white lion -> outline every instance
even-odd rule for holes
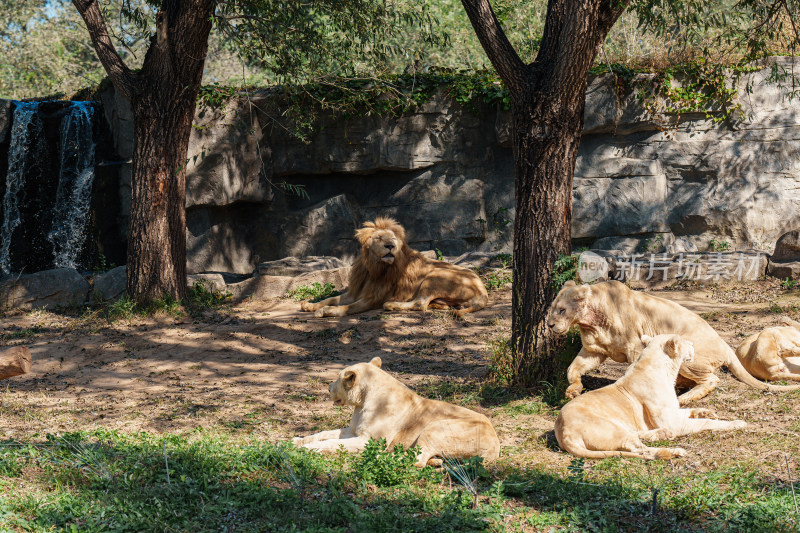
[[[644,335],[641,340],[646,346],[639,357],[619,380],[603,388],[588,392],[572,400],[563,407],[556,422],[555,434],[561,448],[577,457],[602,458],[616,456],[668,459],[686,454],[683,448],[658,448],[646,446],[642,441],[664,440],[707,430],[726,431],[745,427],[747,423],[741,420],[729,421],[713,420],[714,414],[708,409],[681,409],[674,388],[680,365],[692,362],[694,351],[692,343],[682,339],[677,335],[659,335],[653,338]]]
[[[362,451],[370,438],[386,440],[389,450],[399,443],[407,448],[417,445],[421,448],[416,464],[420,467],[438,462],[433,458],[458,459],[480,456],[487,462],[495,461],[499,454],[499,440],[488,418],[471,410],[440,401],[422,398],[381,369],[381,358],[375,357],[368,363],[360,363],[344,368],[336,381],[331,384],[330,390],[334,405],[347,405],[355,408],[349,428],[321,432],[305,437],[297,437],[292,440],[296,445],[322,452],[337,451],[340,447],[351,452]]]
[[[736,351],[737,356],[742,364],[752,375],[765,380],[781,380],[800,381],[800,323],[787,317],[783,317],[779,320],[784,327],[775,327],[767,328],[757,334],[752,335],[745,339]]]
[[[785,386],[769,385],[757,380],[746,371],[734,352],[705,320],[677,303],[645,293],[633,291],[618,281],[611,281],[579,286],[571,281],[564,285],[551,306],[548,316],[548,326],[555,334],[565,334],[574,324],[580,328],[582,348],[567,371],[568,387],[565,395],[571,399],[582,391],[581,376],[597,367],[607,358],[622,363],[633,363],[642,349],[641,336],[675,333],[693,342],[696,354],[692,362],[685,363],[680,370],[681,381],[695,385],[679,397],[681,405],[704,397],[715,388],[719,380],[715,372],[723,364],[742,382],[759,390],[782,391],[799,389],[800,385]]]

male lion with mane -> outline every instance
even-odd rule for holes
[[[564,285],[551,306],[547,321],[548,326],[555,334],[565,334],[576,323],[580,329],[582,348],[566,372],[569,385],[565,395],[573,399],[582,391],[581,376],[595,369],[608,357],[619,363],[633,363],[642,351],[641,335],[679,334],[694,344],[695,355],[693,361],[684,363],[680,369],[679,385],[690,383],[694,386],[678,398],[681,405],[704,397],[715,388],[719,380],[714,372],[723,364],[742,382],[759,390],[782,391],[798,389],[800,385],[784,386],[769,385],[757,380],[746,371],[731,348],[704,319],[677,303],[645,293],[633,291],[617,280],[588,285],[577,286],[572,280]]]
[[[656,448],[646,446],[642,441],[664,440],[707,430],[716,431],[727,431],[745,427],[746,423],[742,420],[728,421],[715,420],[714,412],[708,409],[681,409],[673,387],[680,367],[691,362],[694,355],[693,344],[675,335],[660,335],[653,338],[644,335],[640,341],[646,345],[640,356],[627,370],[624,376],[612,384],[577,397],[562,408],[556,422],[555,434],[561,448],[577,457],[602,458],[617,456],[668,459],[686,454],[683,448]]]
[[[320,432],[306,437],[297,437],[293,439],[295,445],[322,452],[333,452],[341,447],[350,452],[362,451],[370,438],[386,440],[389,450],[399,443],[406,448],[419,445],[421,449],[415,466],[423,467],[429,464],[441,464],[438,458],[457,460],[480,456],[488,463],[499,457],[499,440],[491,423],[485,416],[465,408],[440,401],[423,398],[381,369],[381,358],[375,357],[368,363],[355,364],[341,370],[337,380],[331,384],[330,390],[334,405],[346,405],[356,408],[348,428]]]
[[[355,234],[362,247],[361,254],[352,267],[349,276],[349,286],[343,294],[315,303],[304,301],[301,305],[301,310],[314,312],[314,317],[343,316],[380,308],[391,311],[400,310],[417,310],[424,311],[429,307],[438,309],[455,308],[458,315],[479,310],[488,304],[488,293],[480,278],[471,270],[441,261],[429,259],[406,245],[404,228],[391,218],[378,217],[374,222],[366,222]]]

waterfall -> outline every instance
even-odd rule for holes
[[[93,139],[93,108],[90,102],[73,102],[61,122],[59,152],[60,163],[58,185],[53,213],[52,227],[46,237],[53,247],[53,263],[56,268],[77,268],[77,260],[86,237],[85,228],[90,206],[91,194],[94,175],[95,153],[95,143]]]
[[[25,177],[29,167],[37,162],[35,158],[45,151],[44,144],[43,123],[37,112],[38,102],[14,102],[15,107],[11,132],[11,139],[8,157],[8,168],[6,178],[6,189],[3,199],[3,220],[0,229],[0,274],[8,274],[10,270],[10,259],[12,235],[21,222],[20,207],[20,201],[24,199]]]

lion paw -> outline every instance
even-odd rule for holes
[[[317,318],[321,318],[326,316],[325,313],[326,307],[322,307],[314,311],[314,317]]]
[[[582,391],[582,385],[576,384],[575,385],[571,385],[566,389],[565,393],[565,397],[570,398],[568,399],[573,399],[580,395]]]
[[[303,445],[305,440],[303,437],[295,437],[291,439],[292,444],[297,447],[299,447]]]
[[[733,429],[739,429],[743,428],[747,426],[747,422],[743,420],[734,420],[733,422],[732,420],[732,425]]]
[[[713,410],[705,408],[695,408],[691,410],[689,417],[694,418],[717,419],[718,417],[716,413]]]

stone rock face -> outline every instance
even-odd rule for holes
[[[439,250],[448,257],[474,251],[494,254],[511,251],[514,211],[514,175],[508,112],[478,102],[476,111],[466,109],[442,93],[405,116],[322,117],[309,142],[298,141],[271,102],[268,91],[233,100],[219,111],[199,109],[192,134],[187,171],[187,234],[189,271],[253,272],[259,263],[291,256],[336,256],[348,263],[359,251],[352,234],[363,222],[379,215],[393,216],[406,227],[410,245],[417,249]],[[770,67],[744,75],[738,87],[743,113],[734,128],[694,112],[675,117],[651,114],[632,91],[619,95],[611,73],[591,79],[587,90],[583,133],[575,168],[572,236],[580,244],[597,248],[678,253],[709,250],[712,240],[727,242],[730,250],[753,248],[770,252],[779,236],[800,226],[800,99],[790,99],[788,90],[769,81]],[[119,97],[112,94],[103,101],[115,108],[107,113],[117,128],[131,128]],[[112,128],[120,155],[131,147],[132,133],[118,132]],[[793,58],[775,58],[780,67],[792,68]],[[286,188],[303,189],[307,194],[298,197]],[[122,218],[127,216],[124,190]]]
[[[297,276],[309,272],[323,270],[331,270],[341,268],[348,266],[345,262],[336,257],[326,256],[318,257],[305,257],[303,258],[291,257],[284,258],[280,260],[264,262],[259,264],[257,269],[258,275],[269,276]]]
[[[316,282],[323,284],[332,283],[338,291],[347,288],[350,266],[336,269],[309,272],[296,276],[257,275],[238,283],[228,284],[226,288],[232,295],[234,301],[249,297],[262,299],[286,297],[290,291],[304,285],[308,286]]]
[[[90,285],[76,270],[67,268],[42,271],[0,281],[0,310],[16,308],[21,309],[36,309],[40,308],[49,309],[83,304],[87,301]]]
[[[226,290],[227,286],[225,281],[222,275],[218,273],[203,273],[199,274],[187,275],[187,286],[191,289],[197,282],[202,283],[207,290],[217,291],[222,292]]]
[[[800,261],[800,230],[795,230],[783,234],[778,240],[771,258],[775,262],[791,262]]]
[[[94,284],[92,294],[92,299],[99,299],[104,301],[117,299],[125,293],[127,280],[126,275],[126,266],[120,266],[106,272],[98,274],[94,276]]]

